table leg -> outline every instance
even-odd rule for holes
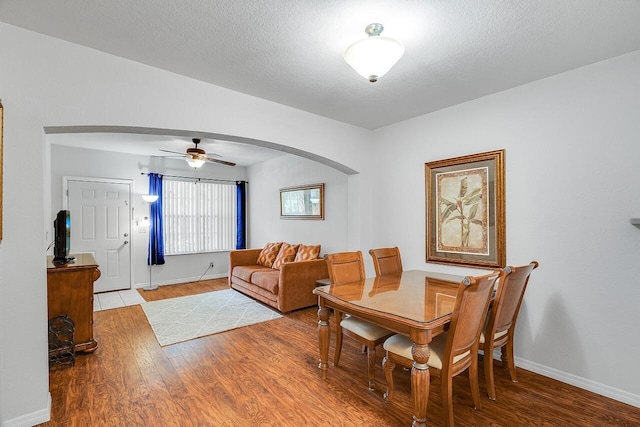
[[[430,350],[427,344],[420,344],[414,343],[412,349],[412,353],[414,361],[411,373],[411,388],[413,397],[414,413],[412,427],[426,427],[427,404],[428,404],[430,381],[430,377],[429,368],[427,363],[430,354]]]
[[[330,332],[329,319],[330,311],[327,307],[321,306],[319,307],[318,314],[319,347],[320,353],[319,367],[321,370],[322,379],[327,379],[327,367],[330,337]]]

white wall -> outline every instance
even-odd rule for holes
[[[49,241],[46,232],[50,227],[53,202],[50,198],[49,156],[44,134],[45,127],[66,126],[127,126],[218,133],[256,139],[297,148],[358,170],[364,161],[360,155],[370,143],[371,132],[294,109],[200,82],[65,42],[0,23],[0,94],[5,109],[4,134],[4,233],[0,248],[0,324],[20,326],[0,328],[0,421],[3,426],[33,425],[49,419],[45,251]]]
[[[516,354],[520,365],[640,406],[640,380],[634,367],[639,344],[632,331],[640,320],[640,287],[634,282],[640,272],[640,229],[629,224],[629,218],[640,216],[639,180],[640,90],[640,51],[388,127],[373,133],[12,27],[0,23],[0,93],[5,108],[4,145],[4,237],[0,245],[0,323],[21,328],[0,328],[0,420],[3,426],[30,425],[48,419],[48,373],[46,353],[46,283],[44,258],[52,204],[48,197],[49,178],[43,129],[47,126],[108,125],[194,130],[243,136],[293,146],[346,165],[362,174],[348,176],[347,245],[350,249],[397,244],[402,251],[405,268],[427,268],[424,259],[424,162],[502,148],[507,149],[507,258],[512,265],[536,259],[542,264],[535,272],[519,320]],[[461,272],[469,270],[430,264],[432,270]],[[249,170],[250,187],[256,183]],[[257,231],[255,239],[268,240]]]
[[[265,243],[275,241],[284,241],[294,244],[300,243],[308,245],[321,244],[322,253],[345,251],[348,246],[348,225],[347,221],[348,203],[347,192],[348,176],[327,166],[291,155],[286,155],[252,166],[248,168],[248,178],[249,226],[248,247],[256,248],[263,247]],[[289,187],[318,183],[325,183],[325,220],[280,220],[279,189]]]
[[[189,177],[194,175],[193,169],[189,168],[184,160],[159,157],[152,157],[69,147],[58,145],[51,145],[51,187],[50,191],[52,203],[51,218],[64,206],[63,201],[62,182],[64,176],[121,179],[133,181],[133,196],[132,231],[131,236],[133,287],[143,287],[149,284],[149,273],[147,263],[148,227],[142,227],[143,233],[139,232],[135,224],[135,219],[149,216],[149,206],[140,196],[148,193],[148,176],[140,174],[150,172]],[[217,253],[165,256],[165,265],[153,266],[152,278],[154,285],[160,285],[198,280],[206,272],[204,279],[227,276],[228,270],[228,252],[215,252]],[[246,167],[231,167],[214,164],[209,164],[197,171],[198,178],[209,178],[234,181],[247,179]],[[210,261],[214,263],[214,269],[208,269]],[[58,140],[63,139],[64,135],[58,135]]]
[[[432,161],[497,149],[506,148],[506,197],[507,263],[515,266],[537,259],[541,266],[534,271],[518,321],[516,351],[519,366],[640,406],[640,371],[634,369],[640,349],[640,341],[634,331],[640,323],[640,285],[640,228],[630,225],[630,218],[640,216],[640,52],[635,52],[378,130],[375,134],[374,163],[386,173],[371,177],[379,195],[373,228],[377,230],[376,243],[380,245],[399,245],[405,268],[428,268],[444,271],[463,271],[451,267],[425,264],[425,212],[424,163]]]

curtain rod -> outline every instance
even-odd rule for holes
[[[157,174],[166,177],[177,178],[189,180],[200,181],[205,180],[209,181],[228,182],[236,183],[243,180],[229,180],[221,179],[198,177],[194,177],[182,176],[163,174],[159,173]],[[147,173],[141,172],[141,175],[149,175],[149,173]],[[242,182],[248,183],[248,181],[244,181]]]

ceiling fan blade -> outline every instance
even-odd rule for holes
[[[222,160],[206,157],[203,159],[209,162],[213,162],[222,164],[230,166],[236,166],[236,163],[226,161]]]
[[[168,152],[166,153],[171,153],[183,156],[184,158],[185,154],[184,153],[172,151],[163,149],[159,149],[159,151]]]

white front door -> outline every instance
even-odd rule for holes
[[[67,182],[68,207],[71,219],[71,253],[92,253],[99,266],[101,277],[94,283],[94,293],[127,289],[131,289],[131,209],[130,205],[131,183],[117,180],[106,180],[95,181],[91,179],[69,178]]]

